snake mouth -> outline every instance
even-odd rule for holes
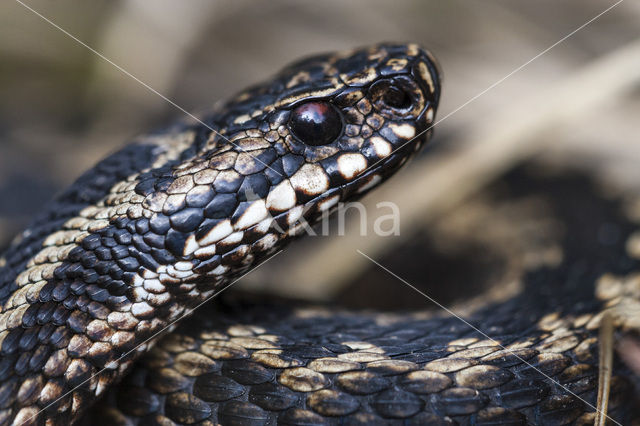
[[[425,134],[408,141],[391,152],[389,156],[372,164],[359,175],[350,181],[330,190],[321,196],[308,201],[305,206],[305,210],[309,211],[311,218],[315,217],[314,215],[330,209],[325,206],[330,203],[332,208],[338,202],[347,202],[356,200],[383,183],[393,175],[411,159],[421,148],[428,138]]]

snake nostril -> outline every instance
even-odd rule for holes
[[[382,97],[382,101],[387,105],[392,108],[405,109],[411,107],[411,98],[405,91],[398,87],[394,86],[390,86]]]

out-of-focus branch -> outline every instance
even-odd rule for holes
[[[159,92],[171,97],[171,89],[194,46],[201,38],[203,33],[217,17],[217,2],[198,0],[190,2],[188,8],[184,3],[165,0],[150,2],[138,0],[127,0],[120,3],[108,21],[95,48],[108,58],[136,76]],[[91,125],[87,139],[96,140],[106,137],[124,139],[139,131],[143,123],[152,119],[160,112],[167,108],[166,102],[143,87],[140,83],[118,71],[115,66],[95,56],[92,73],[88,85],[86,104],[99,111],[91,115],[97,119]],[[92,158],[101,157],[105,153],[87,152],[85,156]],[[95,144],[99,150],[100,144]]]

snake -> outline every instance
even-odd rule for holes
[[[593,424],[598,386],[598,330],[605,312],[627,312],[638,291],[635,277],[610,277],[579,303],[564,293],[552,298],[544,291],[478,310],[465,322],[446,314],[361,312],[329,307],[279,307],[246,301],[227,308],[207,302],[228,286],[275,255],[325,215],[371,191],[398,171],[430,139],[441,92],[441,70],[432,54],[415,43],[384,43],[354,50],[311,56],[287,66],[268,81],[254,85],[198,116],[188,117],[154,132],[140,136],[94,166],[44,208],[0,256],[0,424],[244,425],[389,424]],[[625,367],[616,364],[609,385],[608,417],[622,423],[632,416],[632,385]],[[616,315],[616,327],[633,326],[634,315]]]

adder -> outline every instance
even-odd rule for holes
[[[251,87],[196,120],[187,119],[138,138],[88,171],[46,207],[12,243],[0,260],[0,424],[366,424],[556,424],[594,422],[596,412],[598,329],[605,308],[612,312],[636,291],[633,279],[607,284],[600,300],[589,294],[588,302],[563,307],[539,305],[528,311],[516,299],[470,318],[473,325],[445,315],[363,313],[324,309],[273,309],[249,304],[233,314],[214,311],[209,304],[194,310],[244,274],[272,256],[329,211],[372,190],[399,169],[430,137],[441,90],[441,76],[432,54],[414,44],[383,44],[357,50],[314,56],[288,66],[267,82]],[[618,421],[629,420],[630,383],[616,375],[610,380],[609,415]],[[618,316],[616,326],[627,324]]]

